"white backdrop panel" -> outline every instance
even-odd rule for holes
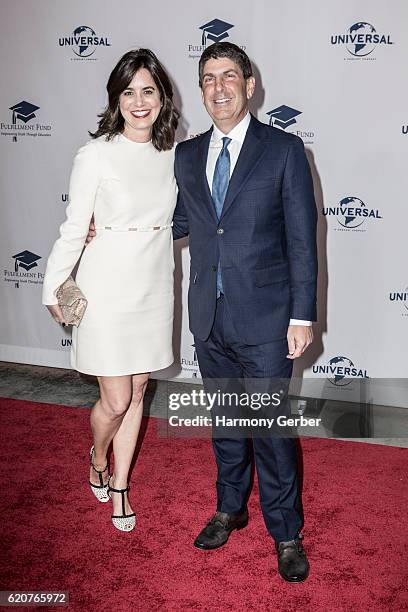
[[[69,334],[57,327],[40,304],[42,278],[47,257],[64,217],[69,174],[74,153],[88,138],[87,131],[96,128],[96,116],[106,104],[105,86],[109,73],[123,52],[142,45],[154,49],[174,80],[176,101],[183,115],[177,138],[183,140],[210,127],[197,84],[197,70],[203,25],[216,18],[227,23],[225,39],[244,47],[253,62],[258,85],[251,112],[268,124],[268,112],[285,105],[295,114],[293,123],[285,128],[302,136],[313,172],[319,217],[319,321],[315,327],[316,342],[294,369],[305,379],[298,392],[347,400],[358,397],[364,377],[407,379],[406,347],[408,338],[407,209],[408,176],[407,167],[407,116],[408,88],[404,77],[408,56],[407,22],[408,6],[404,0],[385,3],[381,0],[293,1],[259,0],[250,6],[244,1],[207,2],[200,6],[180,0],[147,4],[131,0],[107,1],[3,0],[0,43],[3,87],[0,94],[1,210],[1,237],[0,252],[3,274],[1,281],[0,354],[1,360],[65,367],[69,367]],[[193,378],[199,375],[187,313],[188,247],[176,244],[176,315],[174,340],[177,363],[155,376]],[[385,392],[372,385],[368,393],[377,402],[408,406],[406,385],[401,381],[397,388],[388,386]],[[92,29],[104,44],[82,51],[70,44],[59,45],[82,25]],[[360,48],[338,41],[347,34],[378,34],[383,41]],[[365,218],[335,213],[341,202],[343,207],[365,209],[377,216]],[[356,382],[343,387],[342,368],[349,366],[357,370]],[[20,105],[15,113],[9,107]]]

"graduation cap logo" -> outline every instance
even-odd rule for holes
[[[303,113],[302,112],[292,108],[285,105],[281,105],[281,106],[270,111],[266,113],[270,116],[269,124],[275,126],[282,128],[284,130],[290,126],[296,123],[295,117]]]
[[[221,20],[217,19],[213,19],[213,20],[205,24],[198,29],[202,29],[202,45],[206,45],[208,40],[215,42],[220,42],[229,36],[228,31],[229,30],[234,27],[233,25]]]
[[[15,271],[18,271],[18,268],[21,267],[28,271],[33,268],[37,266],[37,261],[41,259],[41,257],[25,249],[24,251],[13,256],[12,256],[15,260]]]
[[[25,123],[26,123],[35,117],[35,111],[41,108],[26,101],[19,102],[21,103],[16,104],[9,109],[12,110],[12,123],[16,125],[16,120],[19,119]]]

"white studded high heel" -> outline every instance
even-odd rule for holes
[[[125,495],[129,490],[129,485],[125,488],[121,489],[111,488],[108,482],[108,494],[111,498],[111,492],[116,493],[121,493],[122,509],[122,515],[112,515],[112,523],[117,529],[121,531],[128,532],[133,530],[136,524],[136,517],[135,513],[127,515],[125,507]]]
[[[92,446],[89,453],[90,461],[92,468],[98,475],[100,484],[96,485],[89,481],[90,486],[92,491],[95,496],[100,502],[104,503],[109,502],[110,498],[108,494],[108,486],[110,475],[108,474],[109,479],[107,483],[104,485],[102,475],[108,468],[108,464],[103,470],[99,470],[93,465],[94,446]]]

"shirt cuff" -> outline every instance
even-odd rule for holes
[[[295,319],[290,319],[289,324],[290,325],[310,326],[312,326],[312,322],[310,321],[301,320]]]

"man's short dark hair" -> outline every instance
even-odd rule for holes
[[[202,54],[199,61],[199,86],[202,87],[202,82],[204,67],[205,63],[210,59],[226,58],[230,59],[239,66],[245,79],[247,79],[253,75],[251,63],[248,56],[241,48],[234,44],[229,42],[217,42],[206,48]]]

